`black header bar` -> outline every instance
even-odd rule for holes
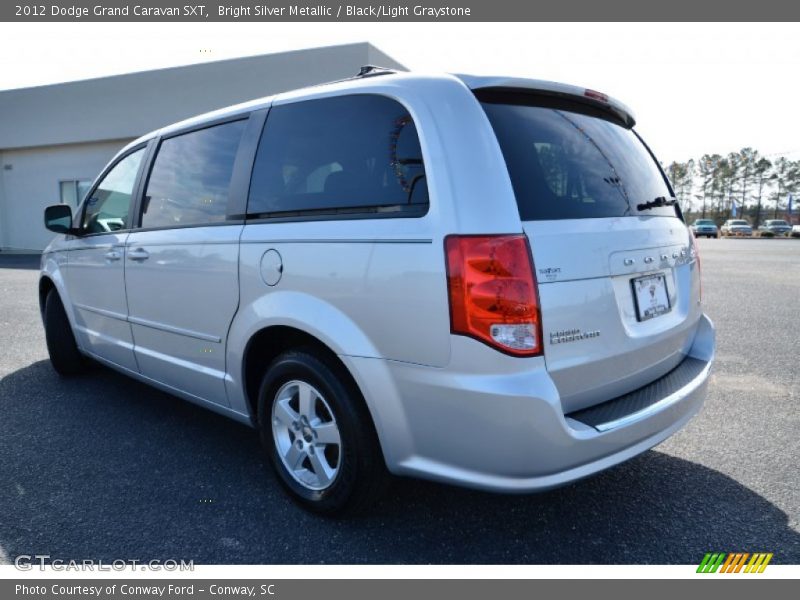
[[[783,0],[761,0],[757,2],[745,2],[740,0],[664,0],[653,2],[638,0],[495,0],[489,1],[467,0],[425,0],[387,2],[356,0],[319,0],[306,3],[277,0],[207,2],[203,0],[193,0],[199,4],[184,4],[187,0],[136,0],[129,2],[122,0],[60,0],[56,2],[25,2],[0,3],[0,21],[21,22],[52,21],[133,21],[211,22],[215,21],[284,22],[438,22],[611,21],[703,21],[707,22],[768,21],[794,21],[800,19],[800,3]],[[653,42],[668,43],[668,39]]]

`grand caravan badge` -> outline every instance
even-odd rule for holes
[[[551,345],[580,341],[586,339],[596,338],[600,336],[600,331],[598,330],[583,332],[579,329],[568,329],[570,330],[565,330],[550,332],[549,336]]]

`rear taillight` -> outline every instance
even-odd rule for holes
[[[542,353],[542,340],[539,304],[530,250],[525,235],[468,236],[452,235],[445,238],[445,247],[452,333],[473,337],[501,351],[517,356],[534,356]]]

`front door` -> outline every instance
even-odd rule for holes
[[[133,371],[137,371],[131,328],[127,320],[128,314],[125,289],[125,245],[130,227],[131,205],[136,182],[146,148],[140,148],[123,157],[104,176],[92,191],[84,203],[79,221],[82,234],[68,242],[68,262],[66,272],[66,280],[69,297],[74,307],[76,340],[81,348],[97,357]]]

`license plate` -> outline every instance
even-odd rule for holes
[[[671,309],[666,283],[666,278],[664,274],[658,274],[632,279],[631,281],[638,320],[643,321],[668,313]]]

